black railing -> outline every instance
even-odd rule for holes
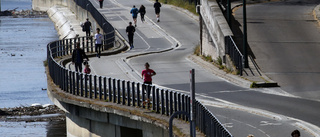
[[[94,47],[92,39],[84,37],[78,37],[80,38],[67,39],[55,41],[48,44],[47,49],[47,59],[50,76],[55,84],[61,88],[64,91],[73,95],[79,96],[92,99],[96,99],[134,107],[145,108],[152,110],[156,113],[169,116],[178,111],[190,112],[190,96],[186,94],[166,89],[162,89],[155,86],[147,85],[141,83],[128,81],[102,76],[81,73],[73,71],[67,68],[61,63],[56,61],[64,57],[70,57],[71,54],[75,47],[75,43],[80,42],[81,46],[85,52],[94,52]],[[195,121],[198,129],[207,136],[212,137],[233,137],[230,133],[208,109],[196,99],[195,117],[196,117]],[[87,6],[89,2],[86,0],[75,0],[76,3],[84,9],[88,8],[88,9],[100,26],[105,26],[104,32],[109,32],[104,35],[104,45],[112,45],[115,40],[115,33],[114,29],[99,12],[95,12],[95,8],[91,9]],[[182,120],[189,121],[189,119],[185,116],[177,116]],[[101,25],[98,20],[103,20]]]
[[[178,111],[183,111],[190,112],[190,96],[186,94],[166,89],[162,89],[155,86],[146,85],[141,83],[122,80],[103,76],[85,74],[73,71],[66,68],[61,64],[55,60],[61,58],[72,50],[74,49],[69,45],[60,45],[66,41],[77,41],[77,39],[69,39],[67,40],[61,40],[49,43],[48,45],[48,66],[50,75],[54,83],[66,92],[74,95],[92,99],[98,99],[102,101],[106,101],[124,105],[149,109],[157,113],[164,115],[169,116]],[[206,107],[196,100],[196,125],[201,132],[208,136],[217,137],[232,137],[232,136]],[[180,119],[187,121],[189,120],[186,116],[179,116]],[[79,39],[85,38],[83,36]],[[90,50],[92,47],[89,47]]]
[[[232,37],[233,36],[228,36],[226,37],[225,38],[226,50],[226,54],[228,54],[236,67],[240,74],[241,77],[243,74],[244,58],[242,54],[235,43]]]

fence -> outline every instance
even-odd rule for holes
[[[244,58],[234,41],[232,37],[233,36],[227,36],[226,38],[225,36],[226,50],[226,54],[228,54],[233,62],[237,69],[240,73],[240,76],[244,75],[243,74]]]
[[[51,77],[54,83],[66,92],[74,95],[92,99],[97,99],[124,105],[149,109],[153,110],[156,113],[169,116],[178,111],[183,111],[190,112],[190,96],[186,94],[166,89],[161,89],[157,87],[134,82],[101,76],[85,74],[69,70],[59,63],[54,59],[70,53],[74,49],[69,45],[62,45],[67,41],[76,41],[79,39],[70,39],[68,40],[61,40],[52,42],[48,44],[48,55],[47,55],[49,71]],[[223,126],[213,114],[203,105],[200,102],[196,101],[196,125],[201,132],[210,137],[233,137]],[[179,116],[177,117],[188,122],[189,119],[184,116]],[[88,49],[93,49],[89,45]],[[84,40],[84,37],[79,38]]]
[[[139,83],[128,81],[102,76],[85,74],[73,71],[66,68],[54,59],[62,58],[67,55],[70,55],[75,48],[75,43],[80,42],[81,45],[85,52],[94,52],[94,47],[92,39],[84,37],[78,37],[80,38],[67,39],[55,41],[48,44],[47,49],[47,58],[49,73],[54,83],[64,91],[73,95],[79,96],[92,99],[98,99],[102,101],[106,101],[129,106],[149,109],[157,113],[164,115],[169,116],[178,111],[190,112],[190,96],[186,94],[166,89],[161,89],[155,86],[147,85]],[[195,101],[196,104],[195,109],[195,123],[199,130],[209,137],[232,137],[228,130],[226,130],[216,117],[203,105],[199,101]],[[88,10],[102,27],[108,33],[104,34],[104,45],[112,45],[115,39],[115,33],[114,29],[97,10],[90,9],[86,1],[87,0],[74,0],[78,5]],[[186,121],[190,121],[185,115],[179,115],[178,118]],[[101,20],[100,24],[98,20]]]

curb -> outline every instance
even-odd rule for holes
[[[263,81],[256,82],[258,81],[251,81],[244,77],[243,76],[235,75],[228,73],[224,72],[224,71],[219,69],[211,63],[208,62],[203,60],[201,57],[194,55],[189,55],[187,58],[191,61],[197,64],[208,71],[230,82],[245,88],[253,88],[272,87],[279,87],[277,83],[273,81],[263,74],[259,77],[264,81],[262,82]]]

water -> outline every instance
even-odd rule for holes
[[[49,42],[59,39],[53,23],[47,18],[15,18],[2,16],[0,19],[0,70],[0,101],[2,102],[0,105],[1,108],[5,107],[28,106],[34,103],[48,104],[52,104],[50,100],[48,99],[46,91],[47,85],[45,70],[43,63],[46,59],[46,46]],[[1,0],[2,4],[2,9],[9,9],[19,7],[17,10],[27,9],[31,9],[31,0],[14,0],[16,1],[8,0]]]
[[[0,108],[16,107],[21,106],[29,106],[34,103],[47,104],[53,104],[47,96],[47,79],[43,63],[46,59],[46,46],[50,41],[58,40],[58,36],[53,24],[49,18],[14,18],[1,16],[0,19],[0,103]],[[63,123],[41,122],[32,122],[28,123],[22,122],[0,122],[0,135],[3,136],[51,136],[50,134],[55,133],[54,136],[62,136],[66,133],[59,133],[66,129],[57,128],[57,125],[63,125]],[[18,7],[18,11],[32,8],[32,0],[1,0],[1,10],[11,10]]]

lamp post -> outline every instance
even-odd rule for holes
[[[89,2],[86,6],[87,16],[88,19],[88,7],[90,3]]]
[[[243,0],[243,47],[244,63],[244,67],[247,68],[249,67],[248,63],[248,59],[247,46],[247,27],[246,12],[246,0]]]

